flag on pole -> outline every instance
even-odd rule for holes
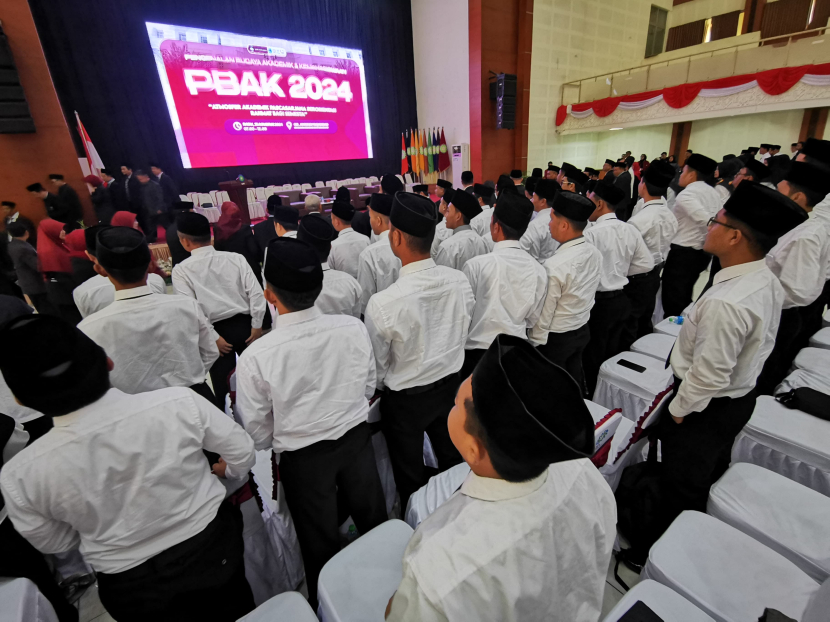
[[[428,169],[427,165],[426,156],[427,153],[426,148],[427,148],[426,141],[426,130],[421,130],[422,139],[421,146],[422,144],[421,157],[422,167],[422,171],[426,174]]]
[[[412,167],[414,175],[418,175],[420,171],[419,160],[418,154],[420,149],[419,144],[419,135],[417,129],[414,129],[412,136]]]
[[[433,129],[433,155],[434,169],[437,173],[440,170],[439,165],[439,158],[440,150],[439,139],[435,129]]]
[[[75,113],[78,131],[82,141],[91,173],[100,177],[100,171],[105,168],[103,162],[100,157],[84,127],[76,110]]]
[[[427,130],[427,135],[428,153],[427,157],[428,163],[428,169],[431,175],[434,171],[434,165],[432,156],[433,152],[433,147],[432,134],[430,130]]]
[[[406,148],[405,137],[403,131],[402,134],[401,159],[401,176],[405,175],[408,171],[408,166]]]
[[[411,170],[413,168],[412,159],[412,130],[413,129],[409,128],[406,133],[407,139],[407,145],[406,150],[409,160],[409,165]]]
[[[450,158],[445,138],[444,131],[442,127],[440,137],[440,145],[439,166],[439,170],[442,172],[449,168],[450,164]]]

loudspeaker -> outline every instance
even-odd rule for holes
[[[30,112],[9,45],[8,40],[0,25],[0,134],[35,133],[35,126]]]
[[[517,76],[512,74],[498,74],[495,81],[497,110],[496,129],[513,129],[515,125],[516,102],[517,86]]]

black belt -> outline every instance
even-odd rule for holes
[[[651,270],[651,271],[634,275],[627,276],[629,282],[638,280],[646,278],[650,276],[659,275],[665,263],[660,263]]]
[[[458,381],[459,374],[456,372],[440,379],[430,384],[407,388],[396,391],[395,392],[407,395],[414,395],[424,393],[444,385],[452,381]]]
[[[610,291],[597,291],[595,295],[595,300],[602,300],[614,298],[624,295],[624,293],[622,289],[618,290]]]

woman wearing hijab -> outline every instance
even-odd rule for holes
[[[89,258],[86,253],[86,248],[85,230],[77,229],[65,236],[64,242],[69,251],[72,270],[73,285],[73,289],[96,275],[94,268],[94,264]]]
[[[136,229],[144,233],[137,221],[136,214],[126,211],[117,211],[113,216],[110,223],[114,227],[126,227]],[[153,258],[150,265],[150,272],[157,274],[163,278],[169,276],[159,268],[154,257]]]
[[[47,296],[52,304],[57,310],[59,316],[73,325],[77,324],[82,318],[74,303],[72,292],[74,288],[70,250],[65,246],[63,238],[64,230],[64,223],[48,218],[40,222],[37,243],[37,248],[41,271],[44,275]]]
[[[723,161],[718,164],[715,174],[717,181],[715,188],[724,204],[729,199],[734,189],[732,183],[734,178],[744,165],[740,159],[736,158],[732,158]]]
[[[93,205],[99,224],[106,225],[110,224],[111,219],[115,211],[111,194],[109,189],[105,187],[102,180],[98,177],[94,175],[87,175],[84,179],[90,192]]]
[[[241,211],[235,203],[228,201],[221,204],[221,217],[214,227],[214,246],[217,251],[233,252],[242,255],[247,261],[255,275],[260,275],[260,267],[258,259],[258,247],[250,226],[244,225]]]

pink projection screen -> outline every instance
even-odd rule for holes
[[[373,158],[362,51],[318,44],[259,37],[147,22],[146,26],[184,168],[227,167],[237,165],[273,164]]]

